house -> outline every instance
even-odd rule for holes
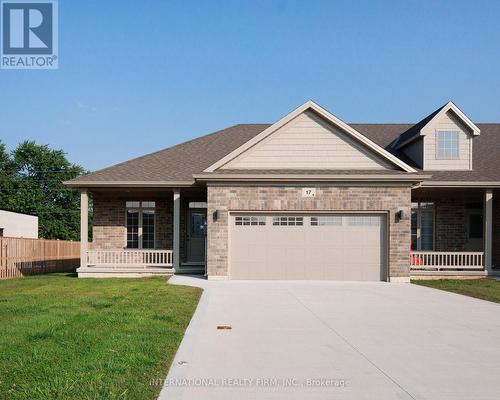
[[[347,124],[311,100],[273,124],[244,124],[235,126],[71,180],[65,184],[81,191],[82,258],[78,276],[107,276],[206,272],[209,279],[299,279],[408,281],[410,277],[460,276],[467,277],[494,274],[495,261],[500,266],[500,124],[475,124],[451,101],[416,124]],[[88,198],[93,200],[93,242],[86,244]]]
[[[0,237],[14,237],[33,238],[38,239],[38,217],[36,216],[13,212],[4,210],[0,210]]]

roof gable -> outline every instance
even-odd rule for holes
[[[306,110],[262,140],[221,167],[220,170],[235,169],[259,170],[272,169],[297,169],[364,170],[397,169],[397,167],[355,140],[310,110]]]
[[[436,124],[447,114],[451,114],[455,116],[459,123],[462,125],[474,136],[480,135],[480,129],[455,105],[451,100],[443,106],[439,108],[416,124],[398,137],[395,142],[395,147],[399,149],[415,140],[420,136],[424,136],[433,129]]]
[[[198,174],[218,160],[259,134],[270,126],[270,124],[244,124],[231,127],[158,152],[147,155],[65,182],[66,185],[73,187],[124,187],[139,186],[156,187],[165,186],[176,187],[193,184],[193,174]],[[500,124],[496,123],[478,124],[482,134],[474,139],[474,153],[481,156],[474,159],[474,170],[461,171],[432,171],[431,182],[453,182],[458,185],[468,182],[479,187],[486,183],[500,187],[500,179],[498,173],[500,169]],[[352,127],[380,146],[385,147],[404,132],[408,131],[415,124],[351,124]],[[325,171],[306,170],[308,171],[291,171],[297,174],[320,174],[324,177]],[[390,170],[373,171],[369,174],[391,174]],[[349,174],[351,171],[329,171],[329,173],[340,173]],[[272,173],[283,173],[283,171],[266,170],[261,172]],[[228,169],[219,171],[229,173]],[[405,174],[402,170],[400,174]]]
[[[407,172],[415,172],[414,169],[370,140],[350,126],[346,124],[312,101],[308,101],[304,104],[238,148],[207,168],[203,172],[213,172],[218,169],[261,169],[265,168],[290,169],[392,169],[401,169]],[[283,149],[280,145],[287,146]]]

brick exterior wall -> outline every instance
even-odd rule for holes
[[[140,198],[121,195],[114,196],[112,195],[94,194],[92,199],[94,216],[92,225],[93,233],[93,242],[88,244],[90,249],[122,249],[126,247],[126,213],[125,202],[128,200],[156,200],[156,205],[155,211],[156,217],[156,222],[155,237],[157,249],[173,249],[173,198],[154,198],[157,196],[147,195],[141,196]],[[180,256],[181,262],[187,261],[187,233],[189,209],[189,202],[192,201],[202,202],[206,201],[206,195],[198,191],[193,192],[181,193],[180,226]]]
[[[435,251],[467,251],[468,235],[467,229],[468,203],[477,203],[481,208],[484,200],[484,195],[483,191],[478,189],[466,191],[426,190],[417,190],[412,192],[412,202],[433,202],[435,209]],[[482,248],[476,251],[482,251]]]
[[[324,211],[367,211],[388,212],[389,232],[389,255],[388,260],[390,277],[409,277],[409,254],[411,238],[410,231],[410,211],[411,191],[410,187],[356,187],[334,186],[318,186],[315,198],[302,198],[302,187],[266,186],[218,186],[214,185],[208,187],[208,276],[228,276],[228,211],[239,210],[286,211],[284,210],[303,211],[319,210]],[[403,220],[396,222],[395,213],[402,209],[407,217]],[[214,222],[212,216],[215,210],[220,210],[220,218]]]
[[[125,201],[117,199],[97,197],[92,198],[93,210],[92,233],[92,243],[89,243],[89,247],[93,249],[123,249],[126,245],[125,210]]]
[[[468,240],[467,235],[467,225],[466,202],[462,199],[447,198],[438,200],[435,205],[435,251],[464,251]]]
[[[114,198],[106,196],[93,196],[93,240],[89,247],[95,249],[121,249],[126,248],[126,215],[125,200],[120,198]],[[172,228],[173,214],[173,200],[164,200],[156,200],[156,206],[155,210],[156,218],[155,236],[157,249],[173,249],[173,232]]]

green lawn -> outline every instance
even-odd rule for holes
[[[50,274],[0,281],[0,398],[21,399],[155,399],[162,387],[149,384],[152,380],[165,377],[188,324],[197,305],[201,292],[198,288],[168,285],[164,277],[137,279],[78,279],[70,274]]]
[[[412,280],[412,283],[433,288],[444,290],[489,301],[500,303],[500,281],[498,281],[487,279],[453,280],[442,279],[444,280]]]

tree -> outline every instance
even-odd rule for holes
[[[47,239],[79,240],[79,195],[78,191],[64,186],[62,182],[77,177],[85,172],[83,168],[68,161],[63,151],[50,149],[47,145],[39,145],[32,141],[25,141],[9,154],[2,143],[0,143],[0,209],[39,216],[39,236]]]

